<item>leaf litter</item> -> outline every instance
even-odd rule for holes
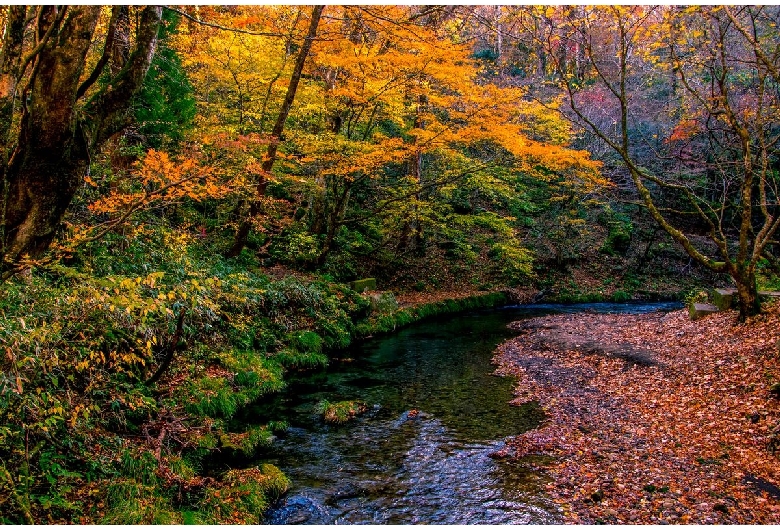
[[[530,466],[540,466],[537,455],[548,456],[543,467],[552,480],[546,487],[568,523],[649,524],[680,523],[705,524],[780,524],[780,457],[774,453],[780,446],[780,401],[772,392],[772,385],[780,381],[780,303],[745,323],[738,323],[736,311],[718,313],[693,322],[684,310],[636,315],[593,314],[553,315],[511,324],[521,335],[500,345],[494,359],[499,374],[518,378],[514,405],[537,400],[546,413],[546,421],[538,428],[511,439],[496,457],[516,458]]]

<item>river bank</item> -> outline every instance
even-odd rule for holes
[[[495,358],[499,374],[518,377],[515,405],[538,400],[549,419],[539,428],[514,438],[494,457],[519,459],[531,467],[542,465],[539,458],[524,458],[530,455],[554,456],[545,467],[551,478],[547,490],[562,509],[566,523],[624,523],[780,524],[780,461],[776,455],[780,402],[770,390],[780,379],[777,331],[780,327],[780,307],[776,304],[764,315],[738,325],[735,312],[725,312],[691,323],[685,311],[636,315],[577,314],[542,317],[514,324],[521,335],[499,346]]]

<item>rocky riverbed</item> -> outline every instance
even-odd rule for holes
[[[543,426],[513,438],[495,457],[518,460],[531,467],[543,466],[552,479],[546,488],[562,507],[567,523],[624,523],[780,524],[780,461],[774,451],[780,447],[780,401],[771,390],[780,379],[779,351],[780,309],[776,303],[767,313],[740,325],[735,311],[722,312],[692,323],[685,310],[637,315],[565,314],[525,320],[512,325],[521,335],[500,345],[494,359],[499,374],[518,377],[514,404],[538,401],[548,415]]]

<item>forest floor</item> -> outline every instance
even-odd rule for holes
[[[515,404],[537,400],[547,413],[547,421],[539,428],[512,439],[496,457],[519,458],[530,466],[542,466],[552,479],[546,488],[562,509],[566,523],[651,524],[674,523],[723,524],[780,524],[780,454],[780,401],[770,390],[780,379],[780,304],[774,304],[762,315],[740,324],[734,311],[719,313],[691,322],[686,311],[632,315],[579,314],[542,317],[512,324],[522,334],[500,346],[495,358],[499,373],[518,377]],[[546,455],[545,464],[528,455]]]
[[[412,307],[430,303],[441,302],[449,300],[457,300],[474,296],[483,295],[487,292],[474,289],[461,289],[443,290],[438,290],[426,292],[402,291],[395,295],[400,307]],[[507,294],[509,299],[509,303],[530,303],[534,296],[538,291],[532,288],[519,288],[517,289],[503,289]]]

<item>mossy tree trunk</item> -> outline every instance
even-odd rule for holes
[[[48,248],[58,229],[62,218],[85,174],[91,153],[110,137],[128,125],[132,116],[127,111],[136,92],[140,89],[154,55],[162,12],[162,7],[145,7],[140,10],[133,48],[131,54],[117,54],[113,48],[128,38],[129,26],[121,25],[123,6],[114,6],[102,56],[92,73],[83,81],[89,50],[96,45],[97,24],[103,6],[82,6],[33,6],[23,9],[16,7],[9,10],[0,62],[0,113],[2,124],[2,159],[0,165],[2,176],[2,210],[0,220],[2,277],[6,278],[25,267],[25,259],[39,259]],[[92,86],[109,64],[117,69],[108,82],[98,87]],[[110,61],[108,57],[122,57],[122,64]]]

